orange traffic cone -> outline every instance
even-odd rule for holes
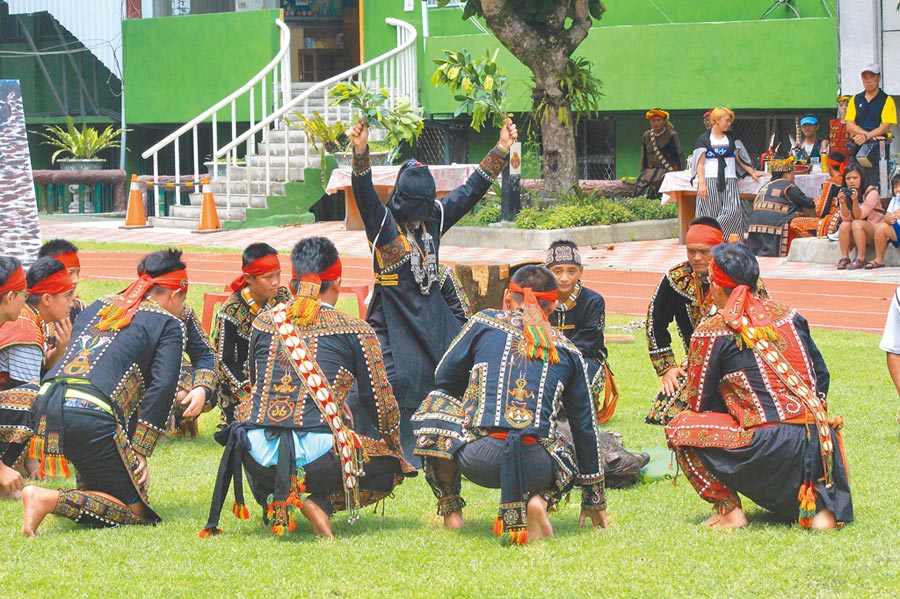
[[[144,209],[138,176],[133,173],[130,186],[129,200],[127,208],[125,224],[119,228],[125,229],[142,228],[149,228],[153,226],[147,223],[145,211]]]
[[[202,194],[201,215],[199,225],[197,230],[192,231],[192,233],[210,233],[222,231],[222,227],[218,215],[209,177],[205,177],[202,183]]]

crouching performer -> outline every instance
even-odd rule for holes
[[[172,408],[184,346],[184,325],[179,318],[188,289],[187,272],[178,249],[152,253],[145,259],[146,273],[120,294],[104,297],[87,307],[78,318],[65,355],[46,376],[30,413],[35,434],[29,451],[41,458],[41,472],[67,474],[69,461],[80,474],[80,488],[55,490],[27,485],[23,491],[24,513],[23,534],[34,537],[41,522],[50,512],[90,526],[105,527],[132,524],[155,524],[161,520],[148,503],[149,475],[147,461],[164,430]]]
[[[234,478],[234,515],[245,520],[250,516],[243,499],[242,474],[245,470],[255,500],[263,509],[263,519],[276,535],[294,530],[293,507],[311,523],[314,535],[333,536],[330,520],[333,511],[349,510],[352,523],[357,509],[386,497],[406,477],[416,472],[403,458],[399,435],[399,409],[386,374],[377,337],[370,326],[333,308],[341,289],[341,263],[335,246],[326,238],[314,237],[298,241],[291,254],[295,299],[288,305],[281,303],[256,317],[250,339],[249,372],[252,389],[250,398],[239,405],[235,422],[222,432],[227,436],[207,524],[200,534],[201,538],[219,533],[218,522],[230,481]],[[374,439],[356,434],[344,399],[356,383],[360,398],[382,438]]]
[[[505,295],[509,311],[485,310],[472,317],[441,360],[436,371],[436,390],[429,394],[412,419],[417,440],[416,453],[424,458],[425,476],[438,500],[438,513],[448,528],[462,528],[461,474],[479,486],[501,489],[500,510],[493,529],[503,543],[520,544],[554,534],[547,513],[577,482],[582,488],[580,524],[589,519],[596,526],[607,527],[604,475],[585,363],[575,346],[549,324],[548,319],[556,305],[557,283],[552,273],[540,266],[525,266],[516,272]],[[564,410],[571,426],[574,446],[557,435],[558,415]]]
[[[685,393],[689,409],[676,416],[665,429],[669,444],[675,451],[680,467],[702,498],[713,504],[716,512],[705,522],[709,527],[738,528],[747,524],[738,492],[787,521],[797,519],[803,528],[829,529],[854,519],[847,468],[839,431],[841,419],[829,420],[826,402],[830,376],[823,359],[811,337],[806,320],[788,306],[753,296],[760,269],[751,251],[743,243],[714,247],[709,267],[712,298],[719,311],[702,322],[694,332],[690,345]]]

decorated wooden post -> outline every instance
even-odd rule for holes
[[[41,237],[30,157],[20,85],[18,80],[0,80],[0,249],[4,255],[14,256],[22,261],[27,268],[36,258],[41,242]]]
[[[515,142],[510,148],[509,160],[503,172],[502,186],[501,191],[501,220],[510,222],[515,220],[516,216],[521,208],[521,189],[520,185],[521,177],[521,142]]]

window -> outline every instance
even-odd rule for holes
[[[610,117],[605,117],[597,119],[583,118],[578,122],[576,132],[577,169],[579,179],[602,179],[607,180],[616,178],[616,150],[615,119]]]

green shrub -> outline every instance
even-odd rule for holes
[[[677,214],[677,205],[673,203],[661,205],[659,201],[643,197],[639,198],[609,199],[577,189],[558,195],[556,205],[541,208],[539,200],[529,203],[527,194],[523,194],[522,208],[516,218],[515,225],[517,229],[561,229],[587,226],[606,225],[644,220],[657,220],[675,218]],[[462,226],[485,226],[500,221],[501,208],[499,199],[490,199],[479,205],[474,212],[465,216],[458,224]]]

